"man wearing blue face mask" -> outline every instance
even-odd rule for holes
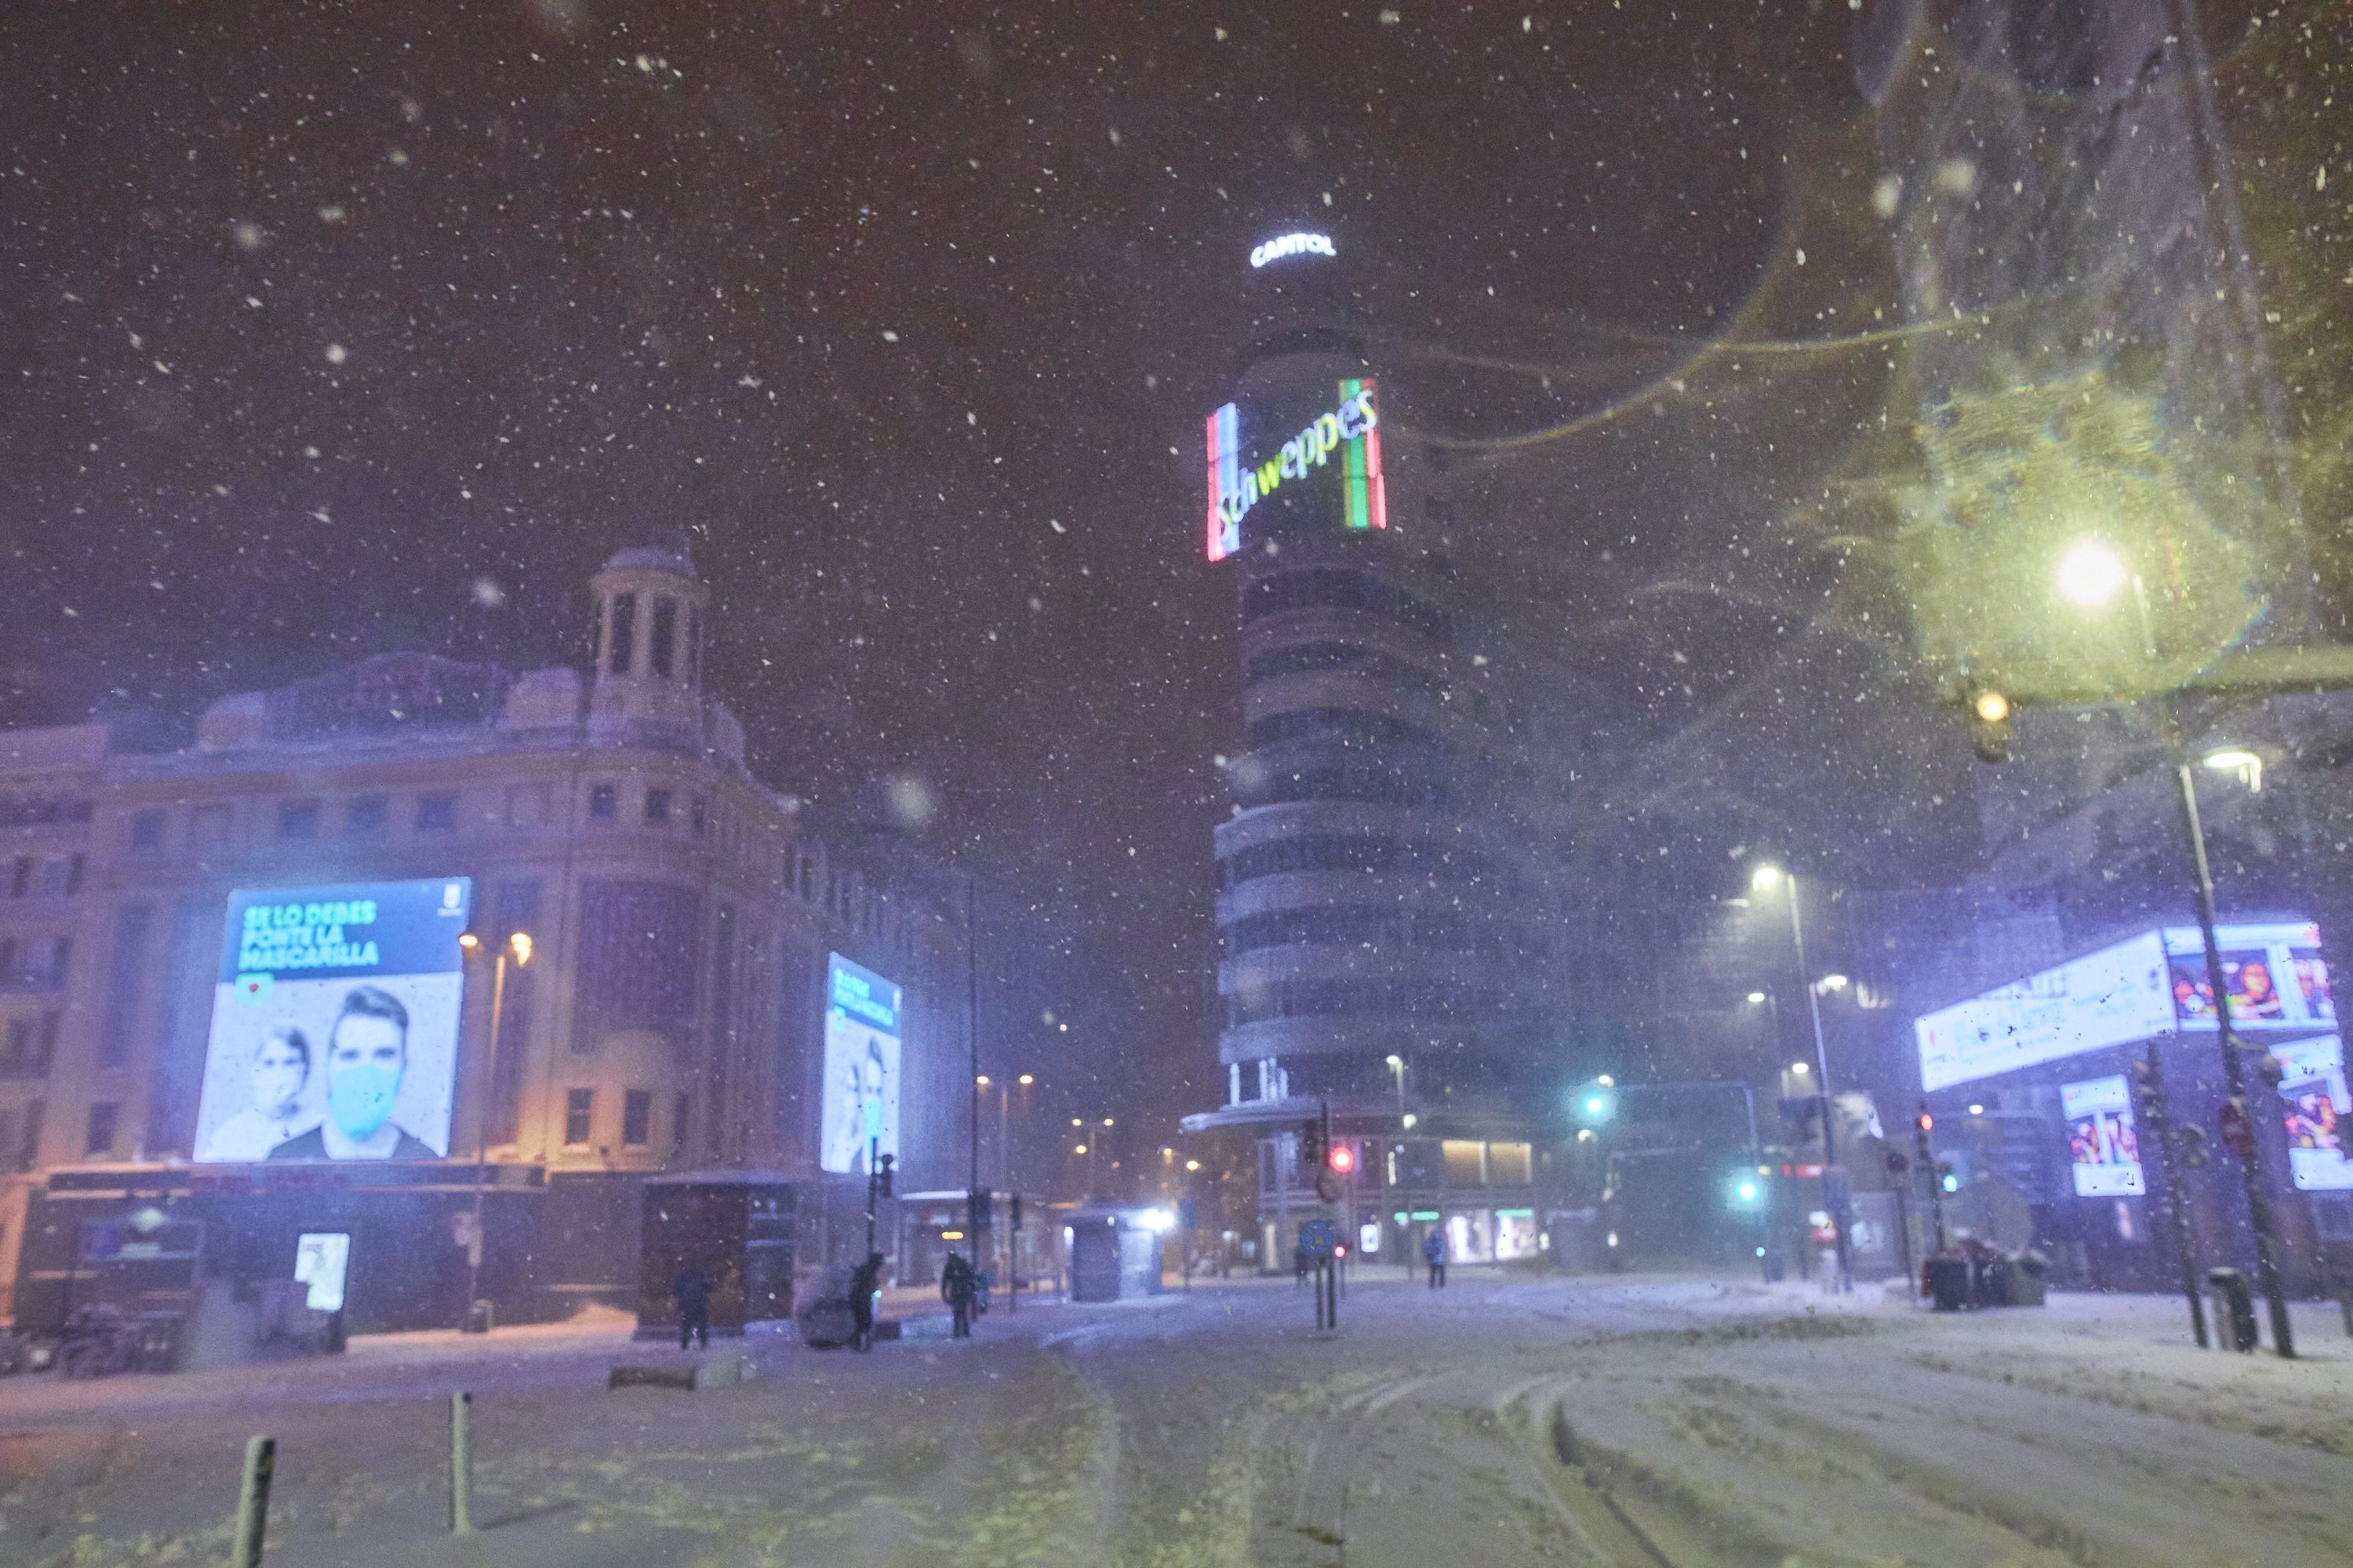
[[[431,1148],[390,1120],[406,1063],[407,1011],[400,1001],[381,988],[364,985],[351,990],[329,1035],[325,1060],[327,1118],[317,1129],[277,1145],[266,1157],[271,1161],[329,1160],[428,1160],[439,1158]]]

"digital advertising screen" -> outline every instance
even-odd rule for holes
[[[2060,1087],[2062,1110],[2068,1123],[2074,1192],[2082,1196],[2135,1196],[2146,1190],[2127,1082],[2123,1075],[2114,1075]]]
[[[897,984],[837,954],[829,954],[820,1121],[820,1166],[826,1173],[865,1173],[869,1150],[896,1157],[899,1152],[902,990]]]
[[[2353,1161],[2348,1161],[2345,1144],[2348,1089],[2341,1040],[2334,1035],[2270,1047],[2284,1071],[2278,1091],[2283,1100],[2292,1179],[2297,1188],[2309,1191],[2353,1190]]]
[[[308,1287],[305,1304],[310,1310],[331,1312],[343,1310],[345,1303],[346,1281],[350,1251],[350,1234],[343,1232],[313,1233],[302,1233],[298,1238],[294,1279]]]
[[[1213,562],[1244,550],[1274,531],[1278,516],[1285,531],[1313,529],[1371,531],[1388,528],[1377,382],[1367,377],[1340,379],[1290,396],[1265,394],[1220,406],[1207,421],[1208,458],[1207,557]]]
[[[238,890],[230,895],[193,1146],[197,1163],[440,1159],[449,1153],[464,977],[459,935],[467,930],[472,884],[463,877],[385,883]]]

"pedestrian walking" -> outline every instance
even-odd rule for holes
[[[672,1292],[678,1311],[681,1351],[689,1349],[691,1340],[707,1351],[709,1340],[709,1280],[699,1262],[689,1260],[681,1267],[673,1279]]]
[[[958,1252],[951,1250],[942,1269],[941,1292],[953,1312],[953,1338],[971,1337],[971,1322],[976,1289],[976,1275],[971,1264]]]
[[[873,1341],[874,1309],[880,1274],[885,1261],[882,1253],[872,1252],[852,1270],[849,1287],[849,1303],[853,1327],[852,1344],[858,1351],[871,1351]]]
[[[1434,1226],[1427,1235],[1421,1247],[1422,1256],[1428,1267],[1429,1288],[1434,1290],[1444,1287],[1446,1268],[1446,1245],[1441,1231]]]

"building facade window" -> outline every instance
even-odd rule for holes
[[[133,851],[147,851],[160,848],[164,841],[164,814],[163,810],[150,808],[134,813],[131,820],[129,845]]]
[[[115,1142],[119,1109],[115,1102],[102,1101],[91,1104],[89,1110],[84,1150],[85,1157],[100,1158],[112,1154]]]
[[[8,896],[13,899],[21,899],[28,896],[34,884],[36,862],[31,856],[20,856],[16,858],[11,868],[8,882]]]
[[[279,807],[277,828],[278,837],[282,839],[310,839],[318,837],[322,811],[321,803],[314,798],[281,802]]]
[[[572,1088],[566,1091],[565,1138],[565,1146],[584,1146],[589,1142],[591,1134],[594,1096],[594,1089],[589,1088]]]
[[[354,837],[373,836],[384,832],[388,819],[388,797],[379,795],[357,797],[347,803],[345,814],[345,833]]]
[[[636,616],[636,595],[632,592],[615,595],[612,601],[607,668],[610,674],[624,675],[630,673],[634,657],[634,640]]]
[[[13,1152],[0,1148],[0,1157],[13,1152],[12,1167],[19,1172],[33,1169],[37,1162],[45,1116],[46,1101],[34,1099],[25,1107],[17,1142]]]
[[[652,1094],[650,1090],[632,1089],[625,1092],[621,1142],[626,1148],[643,1148],[650,1143]]]
[[[418,832],[442,833],[454,831],[457,818],[457,796],[451,792],[436,792],[419,796],[417,803],[416,826]]]
[[[128,1063],[131,1039],[137,1022],[142,977],[144,973],[153,921],[151,910],[145,905],[129,905],[117,913],[114,947],[111,957],[101,1036],[97,1047],[98,1065],[104,1069],[118,1069]]]
[[[46,1078],[53,1062],[63,1015],[54,1010],[37,1016],[24,1016],[11,1019],[0,1036],[0,1079],[26,1079]]]
[[[545,782],[510,784],[507,793],[507,822],[510,826],[529,827],[540,826],[549,820],[552,814],[552,787]]]
[[[592,784],[589,795],[588,816],[593,820],[610,821],[616,817],[617,811],[617,786],[608,782]]]
[[[669,788],[655,787],[646,790],[644,801],[644,820],[649,824],[666,824],[670,820],[672,794]]]
[[[667,678],[672,675],[675,662],[678,601],[670,596],[657,596],[653,605],[650,647],[650,665],[653,675]]]

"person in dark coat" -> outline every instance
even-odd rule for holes
[[[1425,1237],[1421,1249],[1429,1272],[1429,1287],[1432,1289],[1442,1288],[1445,1284],[1446,1264],[1446,1245],[1441,1232],[1434,1226]]]
[[[880,1274],[885,1261],[883,1254],[871,1252],[852,1272],[849,1289],[849,1304],[853,1321],[853,1346],[860,1351],[871,1351],[873,1341],[874,1306]]]
[[[970,1337],[974,1300],[976,1293],[976,1280],[972,1266],[959,1252],[951,1250],[942,1269],[941,1292],[953,1312],[953,1338]]]
[[[681,1267],[673,1280],[672,1292],[678,1309],[681,1351],[688,1350],[691,1340],[698,1342],[700,1348],[707,1349],[709,1339],[709,1281],[700,1263],[689,1260]]]

